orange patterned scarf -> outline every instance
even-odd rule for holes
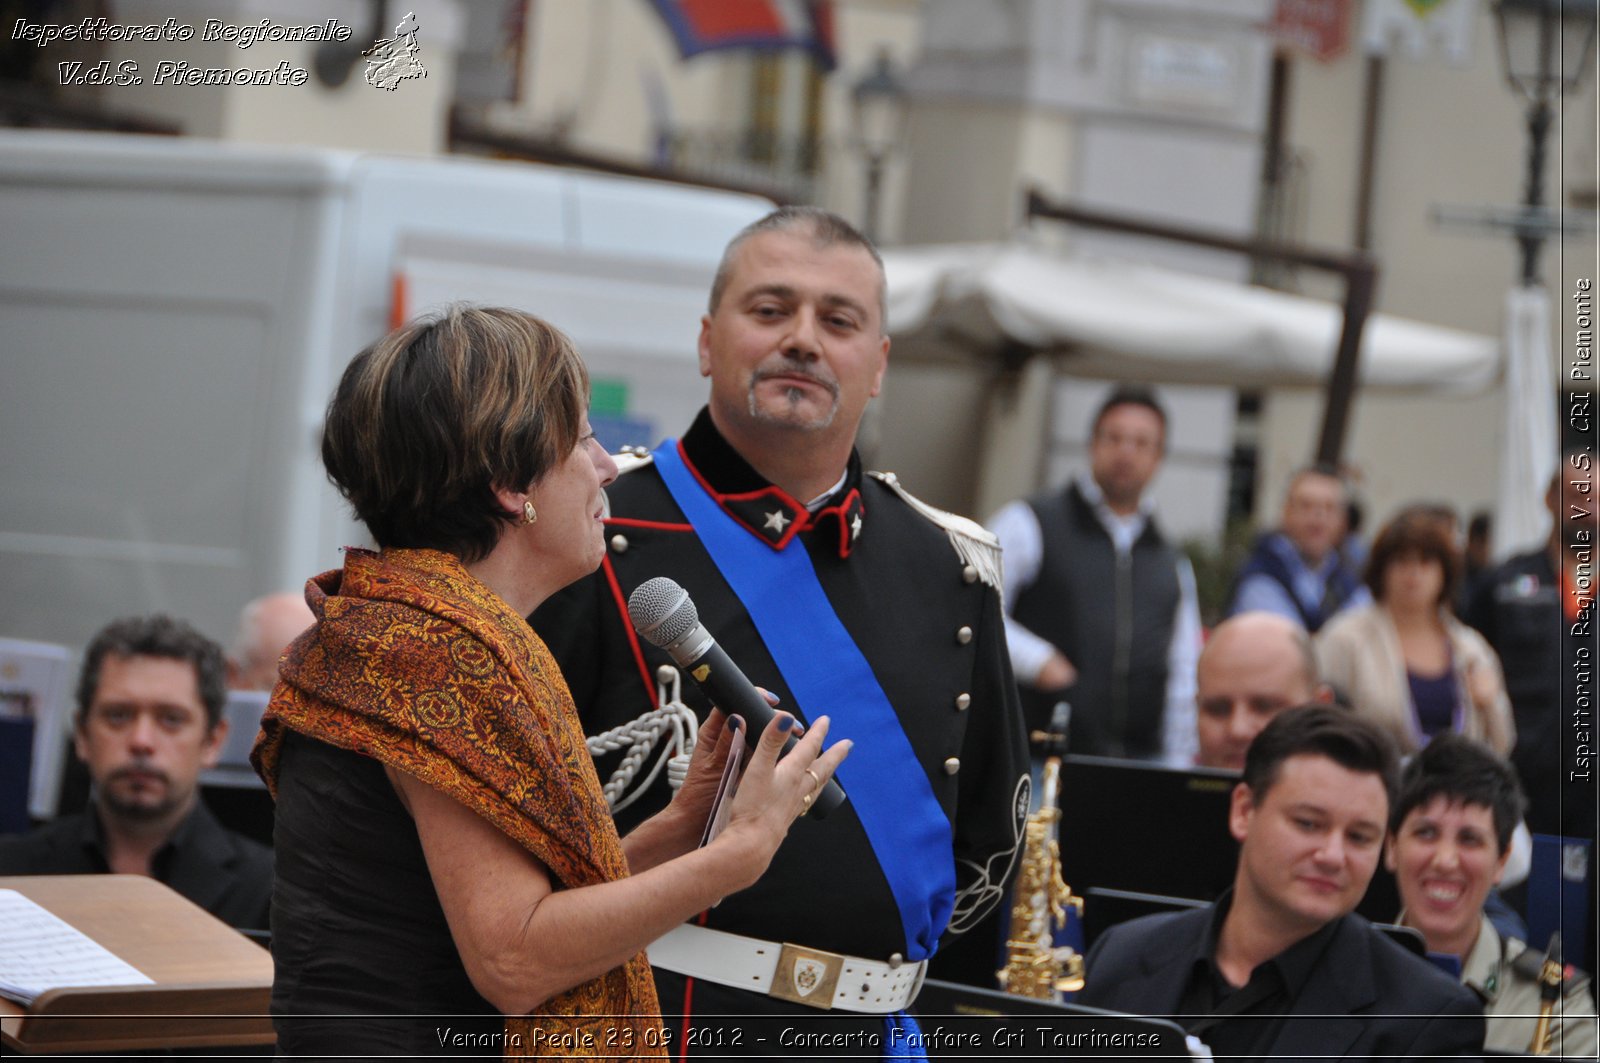
[[[447,554],[429,550],[350,551],[344,569],[324,573],[307,584],[307,600],[319,622],[291,646],[252,755],[256,768],[275,795],[279,754],[286,728],[374,759],[415,776],[466,805],[529,850],[545,865],[558,888],[585,886],[626,877],[628,869],[566,684],[549,652],[520,616]],[[641,1056],[662,1055],[658,1004],[648,963],[642,952],[623,966],[548,1000],[532,1017],[507,1019],[507,1054]]]

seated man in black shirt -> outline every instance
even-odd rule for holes
[[[0,839],[0,875],[119,873],[153,876],[229,924],[244,929],[266,929],[273,878],[272,850],[223,828],[198,799],[199,772],[215,764],[228,730],[222,715],[226,692],[222,649],[182,621],[159,615],[115,621],[97,634],[87,650],[78,685],[74,740],[77,755],[86,763],[93,785],[91,805],[83,814],[63,817],[25,836]]]
[[[1280,714],[1253,740],[1230,809],[1230,830],[1241,845],[1234,887],[1206,908],[1130,921],[1102,934],[1087,959],[1087,985],[1077,1004],[1170,1017],[1210,1046],[1218,1059],[1252,1056],[1355,1057],[1477,1056],[1483,1043],[1484,1024],[1478,999],[1432,965],[1387,939],[1353,911],[1367,889],[1381,852],[1397,771],[1396,755],[1386,735],[1342,709],[1306,705]]]

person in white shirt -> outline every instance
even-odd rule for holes
[[[1101,402],[1089,440],[1090,468],[1065,487],[1007,504],[988,523],[1004,549],[1004,599],[1008,645],[1030,729],[1046,728],[1058,701],[1071,704],[1068,747],[1072,753],[1189,763],[1195,750],[1194,673],[1200,642],[1200,622],[1193,574],[1187,558],[1163,537],[1146,492],[1165,455],[1166,415],[1153,391],[1143,387],[1118,386]]]

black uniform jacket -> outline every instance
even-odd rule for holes
[[[951,930],[963,930],[997,902],[1016,849],[1025,810],[1028,754],[1004,640],[999,593],[956,553],[949,532],[879,479],[862,475],[853,455],[845,483],[816,515],[764,480],[724,441],[703,411],[682,443],[690,464],[751,533],[776,543],[798,533],[835,611],[871,666],[952,826],[958,897]],[[745,611],[721,576],[650,463],[639,463],[609,488],[608,553],[601,570],[550,600],[530,619],[558,659],[590,736],[635,718],[657,706],[656,669],[671,659],[633,634],[626,612],[627,596],[649,578],[668,575],[690,593],[705,627],[753,682],[780,695],[780,706],[807,721],[830,711],[827,705],[798,705]],[[707,915],[707,925],[730,932],[879,960],[907,951],[904,933],[878,858],[894,858],[895,852],[875,854],[849,801],[824,820],[797,820],[765,876],[754,887],[727,898]],[[617,817],[623,830],[663,806],[670,792],[660,780],[652,794]],[[683,698],[703,719],[710,706],[686,676]],[[617,757],[599,759],[604,780]]]
[[[1324,952],[1293,999],[1267,1056],[1271,1059],[1473,1057],[1481,1055],[1484,1033],[1481,1005],[1475,995],[1424,960],[1384,937],[1360,916],[1350,914],[1340,918]],[[1213,906],[1188,911],[1144,917],[1108,929],[1096,942],[1088,960],[1085,986],[1075,1003],[1129,1013],[1174,1017],[1193,969],[1194,960],[1205,943]]]

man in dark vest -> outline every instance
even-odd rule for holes
[[[1313,635],[1339,611],[1372,602],[1356,567],[1349,562],[1340,548],[1348,527],[1348,496],[1345,485],[1334,468],[1318,465],[1298,470],[1289,482],[1279,529],[1261,536],[1239,571],[1230,599],[1228,615],[1264,610],[1298,622]]]
[[[1009,648],[1030,730],[1045,727],[1057,702],[1070,703],[1069,750],[1077,754],[1191,762],[1194,750],[1193,682],[1200,628],[1192,571],[1186,559],[1163,537],[1144,492],[1158,470],[1165,452],[1166,416],[1152,390],[1120,385],[1103,401],[1094,419],[1089,442],[1090,469],[1065,487],[1004,506],[989,523],[1004,548],[1004,593]]]

